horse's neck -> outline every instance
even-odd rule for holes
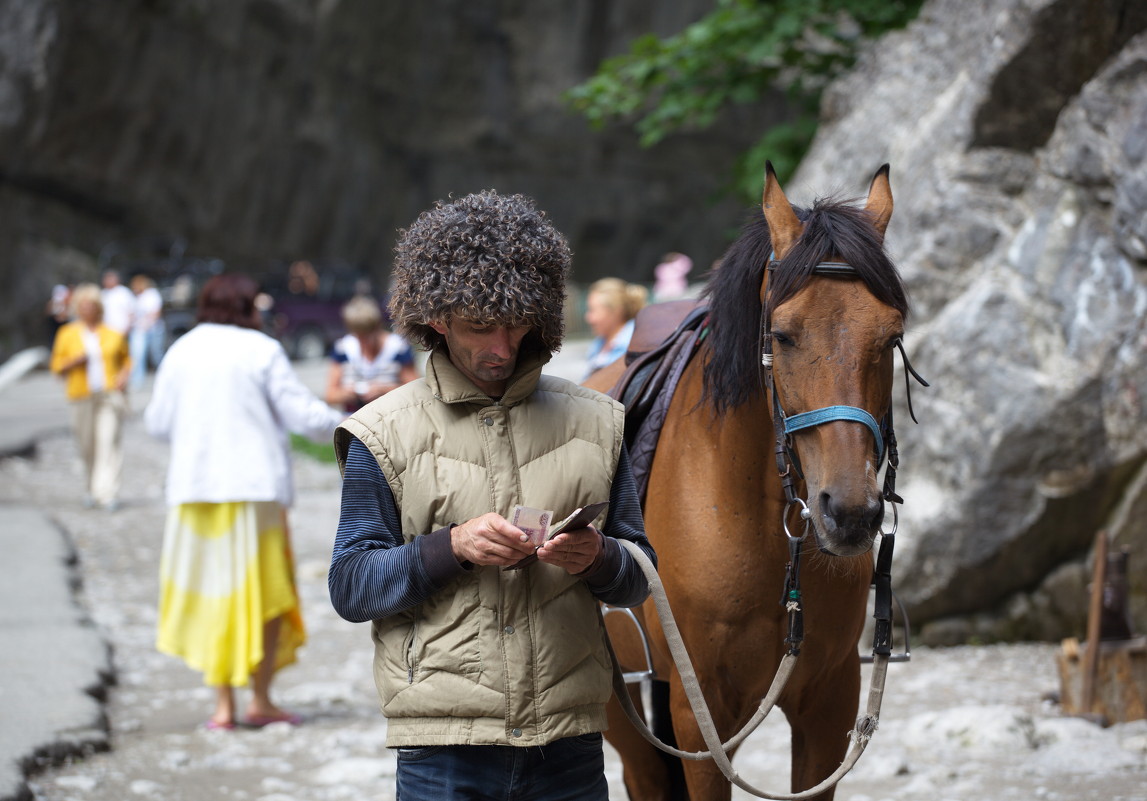
[[[672,405],[657,449],[645,505],[647,525],[660,555],[664,549],[666,563],[704,564],[721,573],[727,567],[730,554],[737,554],[738,568],[758,575],[784,563],[787,554],[783,526],[785,498],[777,473],[772,423],[763,397],[756,396],[718,416],[711,405],[702,401],[701,360],[695,359],[685,372]],[[682,521],[694,521],[705,533],[697,534],[693,526]]]
[[[784,498],[775,458],[776,439],[768,401],[763,389],[758,393],[753,393],[747,401],[718,415],[710,404],[702,400],[702,359],[694,359],[685,373],[678,390],[682,397],[682,422],[691,421],[691,426],[682,426],[682,435],[695,438],[690,447],[713,460],[715,469],[720,465],[731,466],[752,476],[753,480],[739,483],[745,494],[751,494],[757,501],[761,498]]]
[[[702,346],[697,358],[693,359],[681,382],[682,391],[689,400],[689,408],[702,412],[713,427],[732,432],[746,443],[762,443],[772,453],[775,436],[768,399],[763,384],[758,391],[754,391],[745,402],[734,408],[727,408],[719,416],[710,403],[701,400],[703,391],[703,370],[706,362],[723,358],[721,354],[715,353],[706,341]]]

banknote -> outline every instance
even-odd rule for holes
[[[517,526],[527,532],[531,538],[531,543],[537,548],[546,541],[561,533],[587,527],[596,518],[608,508],[608,502],[598,502],[577,509],[563,520],[549,525],[547,530],[542,533],[540,540],[536,539],[534,533],[524,528],[517,522],[518,516],[517,510],[521,509],[533,513],[539,513],[546,516],[547,523],[553,513],[548,511],[531,509],[527,507],[516,507],[512,516]],[[502,568],[506,570],[519,570],[533,564],[537,559],[536,550],[512,565]],[[521,515],[523,523],[530,519],[525,515]]]
[[[554,513],[550,510],[544,510],[518,505],[514,507],[510,522],[529,536],[529,542],[537,548],[545,542]]]

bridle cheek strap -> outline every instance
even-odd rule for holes
[[[844,405],[835,405],[784,417],[784,430],[786,434],[834,421],[852,421],[861,423],[867,426],[873,435],[876,446],[878,465],[882,463],[884,455],[884,443],[879,423],[870,413],[861,408]]]

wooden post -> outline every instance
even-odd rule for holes
[[[1087,629],[1087,645],[1085,653],[1082,679],[1081,708],[1084,715],[1092,714],[1095,698],[1095,684],[1098,672],[1099,656],[1100,629],[1107,563],[1108,539],[1106,530],[1100,530],[1096,536],[1092,585],[1090,598]]]
[[[1119,584],[1119,566],[1108,563],[1109,542],[1106,531],[1097,534],[1094,552],[1095,561],[1089,599],[1089,611],[1085,646],[1075,637],[1064,639],[1057,660],[1061,683],[1061,703],[1064,714],[1081,717],[1103,726],[1147,718],[1147,636],[1133,634],[1121,598],[1106,594],[1109,574]],[[1118,625],[1112,625],[1110,612],[1121,618]],[[1105,611],[1108,619],[1104,625]]]

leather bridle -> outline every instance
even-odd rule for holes
[[[782,518],[789,545],[790,561],[786,568],[785,590],[781,602],[789,611],[789,634],[786,640],[792,654],[798,653],[803,636],[803,621],[799,575],[801,545],[807,536],[811,515],[807,502],[796,493],[796,483],[803,475],[798,456],[793,446],[792,433],[833,421],[858,422],[868,427],[874,438],[878,471],[886,457],[888,462],[882,492],[883,499],[892,504],[895,518],[895,505],[904,502],[894,489],[899,462],[891,403],[880,422],[866,409],[847,405],[835,405],[786,416],[781,406],[773,372],[773,337],[771,323],[771,306],[766,297],[762,303],[760,334],[762,379],[772,404],[772,415],[776,440],[775,453],[778,472],[787,500]],[[882,531],[881,544],[875,567],[874,582],[876,586],[876,630],[873,653],[888,656],[891,652],[892,624],[891,562],[895,528],[890,532]],[[860,278],[858,271],[846,262],[822,261],[812,269],[811,275],[851,280]],[[901,340],[897,338],[894,343],[901,354],[906,373],[926,387],[930,385],[911,365]],[[799,505],[804,528],[798,537],[790,532],[788,521],[790,506]],[[908,409],[913,421],[917,422],[911,403],[910,382],[906,381]],[[766,269],[773,272],[780,263],[771,256]]]

